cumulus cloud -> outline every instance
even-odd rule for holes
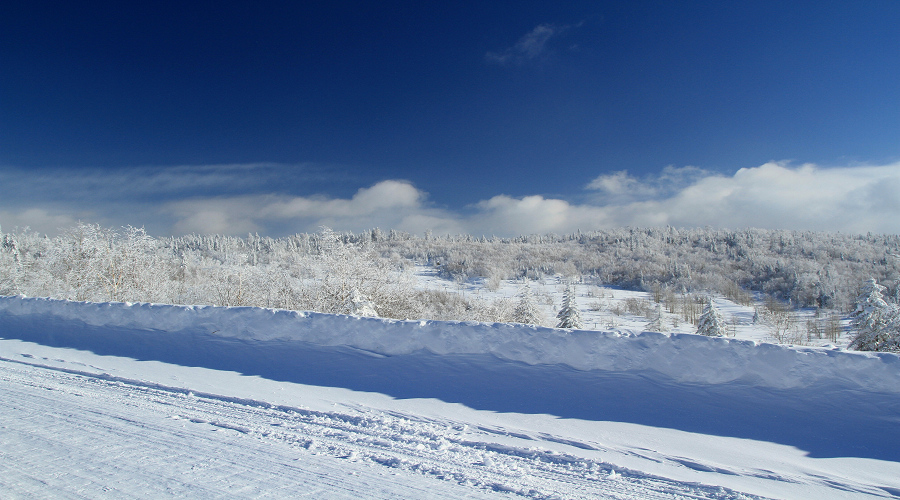
[[[892,195],[884,190],[900,184],[900,164],[871,167],[823,168],[808,164],[796,168],[783,163],[771,162],[755,168],[742,168],[731,177],[712,176],[704,178],[669,199],[659,203],[659,209],[668,214],[672,223],[683,225],[688,221],[698,224],[740,227],[753,226],[818,230],[838,230],[850,232],[900,232],[899,211],[896,202],[896,190]]]
[[[541,24],[518,40],[513,46],[500,51],[493,51],[485,53],[485,60],[491,63],[502,65],[510,65],[519,64],[542,57],[547,53],[549,41],[571,27],[564,25]]]
[[[546,198],[534,195],[518,199],[503,195],[499,195],[477,204],[478,213],[466,221],[469,232],[502,236],[542,233],[564,233],[573,232],[579,229],[606,227],[610,218],[603,208],[587,205],[573,205],[564,200]]]
[[[253,195],[249,196],[206,198],[176,201],[167,204],[161,209],[175,219],[174,230],[176,234],[199,233],[245,234],[249,232],[277,233],[281,234],[316,231],[322,225],[345,231],[362,231],[376,227],[391,228],[416,233],[431,229],[441,228],[447,232],[462,232],[462,228],[451,213],[428,207],[423,203],[427,195],[406,181],[388,180],[359,190],[349,199],[314,196]]]
[[[623,171],[600,175],[586,186],[593,192],[587,203],[579,204],[533,196],[518,199],[500,195],[478,204],[479,214],[468,221],[467,227],[482,233],[515,234],[601,229],[622,226],[665,226],[687,227],[706,226],[733,228],[752,227],[826,231],[900,233],[900,165],[828,168],[807,164],[795,167],[783,162],[771,162],[757,167],[740,169],[732,176],[716,174],[694,167],[667,167],[658,175],[638,179]]]
[[[795,167],[783,162],[771,162],[757,167],[740,169],[732,176],[715,175],[708,172],[689,172],[689,176],[674,175],[683,184],[667,194],[661,191],[674,171],[664,172],[661,176],[638,181],[625,175],[626,181],[618,182],[619,177],[602,176],[590,183],[588,188],[611,191],[624,185],[641,194],[616,205],[613,219],[617,224],[734,227],[753,227],[856,232],[900,233],[900,204],[897,200],[897,189],[900,185],[900,164],[881,166],[828,168],[807,164]],[[654,198],[648,199],[647,192]]]
[[[420,207],[424,194],[407,182],[391,180],[378,183],[371,187],[360,189],[350,200],[340,199],[328,199],[295,197],[271,204],[262,209],[261,213],[284,218],[301,217],[331,217],[335,218],[362,217],[387,210],[394,211]]]

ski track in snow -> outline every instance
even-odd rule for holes
[[[762,498],[711,486],[683,483],[541,448],[541,441],[564,441],[549,434],[516,436],[534,444],[527,448],[496,444],[490,439],[504,430],[472,427],[465,423],[377,411],[361,407],[345,412],[323,412],[185,390],[113,377],[1,359],[0,374],[4,389],[4,404],[0,406],[0,486],[5,498],[136,498],[158,496],[201,498],[277,498],[292,497],[341,498],[477,498],[498,493],[511,497],[591,499],[603,498],[688,499]],[[594,448],[597,444],[568,442],[573,447]]]

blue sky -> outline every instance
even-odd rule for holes
[[[344,231],[371,227],[497,234],[590,230],[617,225],[700,225],[856,231],[900,232],[900,29],[900,3],[893,0],[855,2],[783,1],[743,2],[455,2],[438,5],[431,2],[16,2],[0,9],[0,227],[28,226],[50,234],[76,220],[145,227],[154,235],[202,232],[289,234],[327,224]]]

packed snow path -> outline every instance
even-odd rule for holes
[[[621,469],[604,463],[530,448],[504,446],[490,442],[498,430],[471,428],[467,424],[376,412],[362,408],[323,412],[190,391],[87,373],[2,360],[0,370],[5,402],[0,408],[0,489],[6,497],[124,498],[169,496],[193,498],[241,497],[246,498],[480,498],[498,492],[529,498],[752,498],[719,488],[686,484]]]

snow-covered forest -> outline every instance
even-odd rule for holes
[[[0,295],[27,295],[86,301],[114,301],[266,307],[406,319],[418,319],[538,322],[529,308],[527,282],[555,275],[566,281],[610,285],[649,292],[656,304],[633,304],[635,311],[653,321],[659,308],[682,315],[685,321],[696,324],[709,294],[720,295],[740,304],[765,303],[764,313],[770,321],[796,308],[813,308],[835,314],[861,313],[858,297],[877,282],[879,297],[874,298],[893,312],[900,289],[900,235],[866,235],[751,229],[736,231],[709,229],[619,229],[567,235],[534,235],[508,239],[462,236],[413,235],[376,229],[359,234],[337,233],[325,227],[321,232],[276,239],[254,235],[242,238],[215,235],[154,238],[137,228],[112,229],[81,223],[52,238],[23,230],[0,233]],[[416,263],[431,266],[460,285],[477,279],[488,289],[496,289],[505,280],[518,280],[524,289],[518,301],[416,287],[412,271]],[[883,328],[889,320],[878,320]]]

